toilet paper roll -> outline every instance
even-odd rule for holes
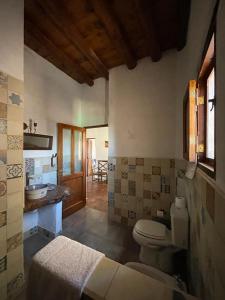
[[[185,208],[186,206],[186,202],[184,197],[176,197],[175,200],[175,207],[181,209],[181,208]]]

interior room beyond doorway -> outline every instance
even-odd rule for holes
[[[87,180],[87,206],[98,210],[106,212],[108,208],[107,193],[108,171],[108,127],[106,126],[101,127],[87,128],[86,132],[87,142],[87,164],[86,168]]]

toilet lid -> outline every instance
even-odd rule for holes
[[[166,227],[165,225],[154,221],[148,220],[140,220],[136,223],[135,227],[136,231],[141,234],[147,237],[149,237],[153,239],[157,239],[161,240],[165,239],[166,235]]]

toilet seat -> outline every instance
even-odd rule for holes
[[[139,233],[144,236],[147,237],[154,239],[160,240],[164,240],[166,236],[166,227],[165,225],[158,222],[153,221],[149,220],[140,220],[136,223],[135,227],[137,233]]]
[[[154,221],[148,220],[139,220],[134,227],[133,232],[134,239],[141,245],[145,246],[154,247],[166,247],[172,245],[171,235],[170,231],[166,228],[166,226],[160,223]]]

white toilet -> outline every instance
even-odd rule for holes
[[[133,232],[133,236],[137,243],[141,245],[141,250],[139,256],[140,261],[148,265],[152,266],[165,272],[170,274],[174,272],[173,271],[172,257],[174,253],[181,249],[188,249],[188,227],[189,223],[188,212],[186,207],[177,208],[173,202],[170,209],[171,221],[171,230],[167,229],[165,225],[155,221],[142,219],[137,222],[134,227]]]

